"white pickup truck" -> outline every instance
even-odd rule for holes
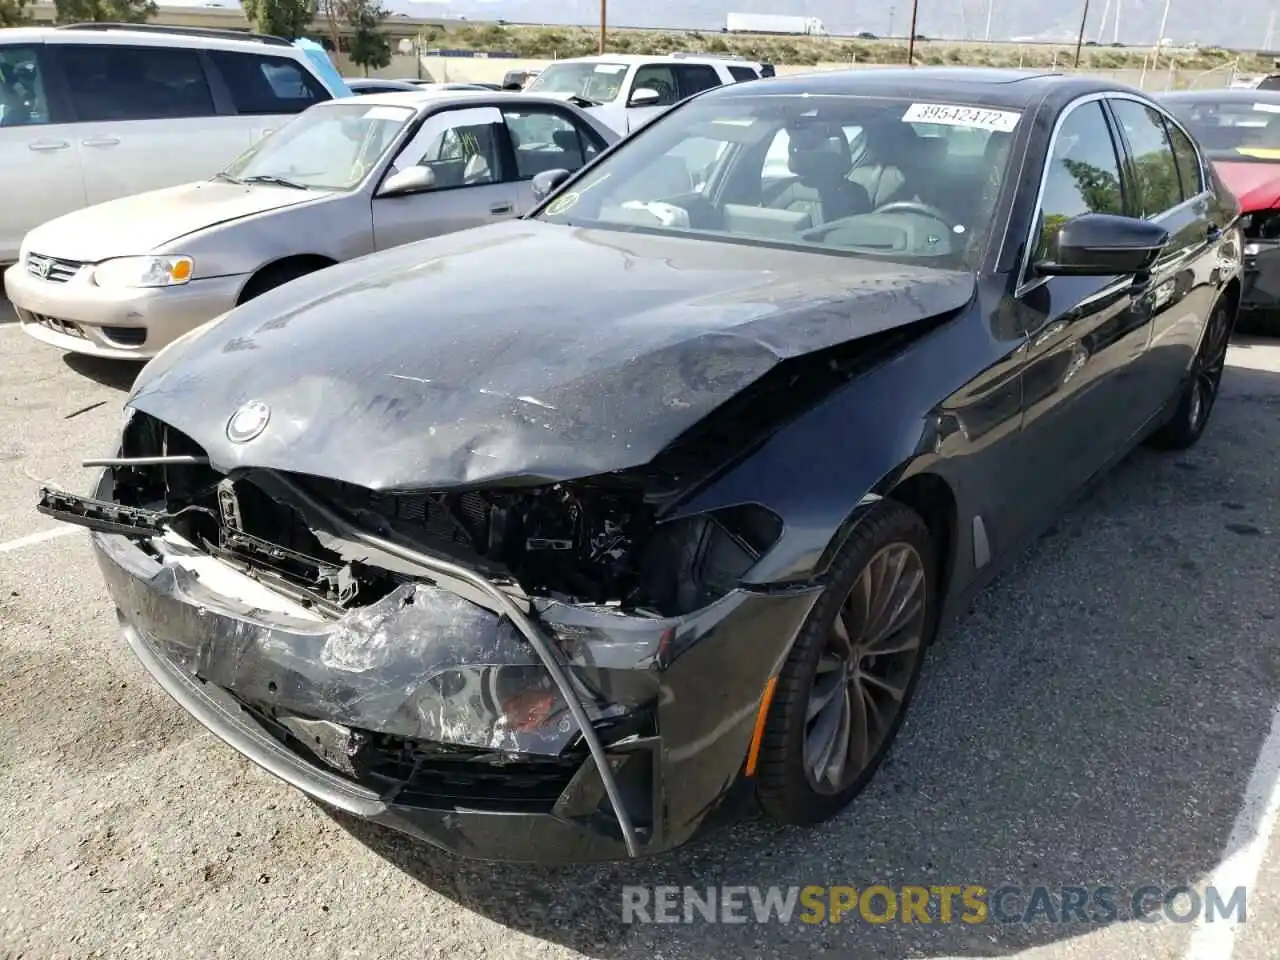
[[[560,60],[545,68],[529,85],[528,92],[570,96],[619,133],[626,135],[680,101],[703,90],[725,84],[754,80],[773,75],[773,66],[728,56],[681,54],[657,56],[607,55]]]

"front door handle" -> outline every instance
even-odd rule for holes
[[[28,143],[29,150],[40,152],[52,152],[70,148],[70,143],[66,141],[41,140]]]
[[[119,138],[113,137],[101,137],[82,140],[82,145],[88,147],[108,147],[118,145],[120,142]]]
[[[509,202],[504,203],[498,203],[490,206],[490,213],[494,215],[503,215],[513,213],[513,204]]]

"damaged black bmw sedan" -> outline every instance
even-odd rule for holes
[[[918,679],[924,650],[944,623],[1090,481],[1140,442],[1181,449],[1198,440],[1213,409],[1241,287],[1237,209],[1181,126],[1142,94],[1089,79],[993,71],[920,69],[782,78],[714,89],[683,103],[576,174],[542,173],[543,204],[528,216],[350,261],[273,290],[175,343],[143,370],[129,399],[119,450],[103,461],[90,498],[45,488],[41,510],[87,528],[129,645],[165,691],[230,746],[317,800],[468,856],[513,860],[600,860],[658,853],[753,807],[784,823],[818,823],[846,807],[886,756]]]

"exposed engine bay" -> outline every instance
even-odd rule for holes
[[[642,476],[617,475],[541,486],[398,494],[373,491],[332,480],[251,470],[230,477],[215,471],[195,442],[153,417],[136,413],[125,430],[119,465],[113,467],[115,506],[159,512],[176,532],[216,557],[300,603],[328,616],[378,601],[406,581],[403,574],[342,556],[310,525],[306,502],[319,503],[354,526],[466,567],[518,593],[657,616],[674,616],[702,607],[728,592],[782,531],[780,521],[764,508],[747,506],[669,523],[659,522],[659,507]]]

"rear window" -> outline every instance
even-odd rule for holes
[[[1280,99],[1273,96],[1264,102],[1247,99],[1197,99],[1191,100],[1169,99],[1165,105],[1196,139],[1206,154],[1214,159],[1238,161],[1260,160],[1271,163],[1280,158]]]
[[[239,114],[286,114],[299,113],[316,103],[332,99],[331,95],[313,74],[293,59],[227,51],[208,51],[225,82],[236,110]]]
[[[214,103],[197,50],[152,46],[97,44],[60,44],[50,47],[65,72],[75,117],[82,122],[189,118],[215,115]]]
[[[730,66],[728,69],[735,82],[744,82],[759,79],[753,68],[742,66]]]

